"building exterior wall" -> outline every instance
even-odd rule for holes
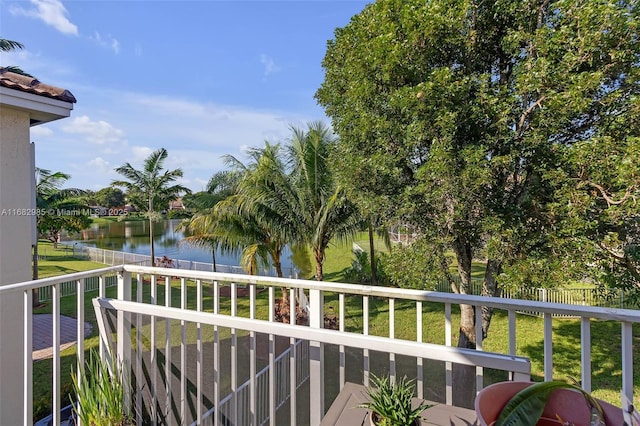
[[[30,117],[28,112],[0,105],[0,285],[4,285],[31,280],[31,246],[32,234],[31,197],[32,167],[29,135]],[[0,425],[14,425],[23,424],[24,361],[23,314],[23,296],[19,293],[0,296]]]

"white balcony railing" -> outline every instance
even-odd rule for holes
[[[31,289],[52,286],[53,338],[52,382],[53,392],[53,425],[60,425],[60,379],[69,373],[60,369],[60,287],[67,282],[76,282],[77,352],[78,373],[84,362],[84,320],[93,313],[85,311],[85,281],[99,279],[99,286],[94,303],[101,332],[100,347],[103,356],[114,352],[130,369],[136,384],[132,400],[140,424],[205,422],[207,412],[214,407],[221,407],[212,419],[215,424],[261,424],[260,402],[268,401],[268,422],[276,425],[276,418],[317,425],[336,393],[348,379],[358,376],[361,383],[368,384],[369,373],[373,371],[372,360],[382,353],[391,375],[400,374],[409,358],[420,398],[433,377],[426,377],[427,363],[436,362],[442,365],[442,402],[452,405],[454,385],[452,373],[454,364],[476,366],[476,389],[481,389],[488,378],[485,369],[508,371],[514,379],[528,379],[531,367],[529,360],[518,356],[516,317],[518,311],[537,311],[544,315],[543,360],[531,360],[542,364],[546,381],[552,379],[554,369],[553,326],[555,314],[571,314],[580,320],[581,384],[589,392],[592,384],[591,320],[615,321],[620,327],[620,389],[632,402],[634,390],[633,324],[640,321],[640,311],[601,308],[379,287],[122,265],[81,273],[0,287],[0,295],[22,291],[26,316],[19,321],[24,331],[25,348],[30,348],[32,339]],[[508,312],[508,354],[484,353],[482,340],[478,341],[477,350],[453,348],[452,307],[459,304],[490,307]],[[309,326],[275,323],[273,307],[281,287],[287,287],[294,302],[297,289],[303,289],[309,296]],[[441,305],[445,345],[423,343],[423,311],[428,302]],[[397,339],[396,331],[396,305],[402,299],[414,304],[416,337],[413,341]],[[370,308],[372,297],[388,300],[388,336],[374,336]],[[30,350],[25,352],[24,425],[32,425],[32,359]],[[301,352],[294,349],[302,341],[309,342],[307,391],[289,392],[288,399],[278,394],[278,386],[287,380],[289,390],[299,388],[306,372],[301,371]],[[337,320],[340,330],[323,330],[325,298],[329,296],[338,298]],[[358,330],[345,331],[345,319],[355,311],[348,311],[347,298],[350,304],[357,300],[362,312],[357,321],[361,325]],[[276,359],[290,347],[287,375],[276,368]],[[108,297],[105,282],[117,275],[117,292]],[[481,309],[476,309],[477,336],[481,336]],[[222,297],[223,284],[230,286],[230,298]],[[350,370],[355,352],[359,366]],[[285,413],[277,412],[278,406],[289,406]],[[240,300],[237,294],[240,289],[248,294]],[[268,380],[256,379],[266,375]]]

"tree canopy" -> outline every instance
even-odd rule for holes
[[[609,268],[630,278],[639,276],[637,258],[639,205],[635,201],[640,194],[639,109],[640,19],[636,1],[524,0],[477,1],[415,0],[380,0],[368,5],[329,41],[323,63],[325,78],[316,95],[340,137],[335,156],[341,180],[353,198],[368,210],[416,225],[429,248],[425,263],[432,266],[431,274],[447,277],[455,291],[468,294],[472,259],[477,256],[486,259],[484,294],[499,295],[499,286],[520,275],[543,282],[603,274],[600,260],[608,259]],[[459,346],[475,346],[474,312],[462,306]],[[454,252],[459,280],[452,275],[448,251]],[[483,328],[486,334],[492,312],[485,310]]]
[[[125,204],[125,195],[121,189],[117,188],[111,187],[107,187],[96,191],[93,197],[96,203],[100,206],[109,208],[118,207],[123,207]]]
[[[54,172],[36,167],[35,171],[36,177],[36,205],[38,209],[36,224],[38,232],[41,236],[51,241],[55,248],[60,238],[60,233],[64,230],[71,232],[78,232],[87,227],[90,223],[88,215],[89,211],[82,199],[85,191],[74,188],[60,188],[71,176],[62,172]]]

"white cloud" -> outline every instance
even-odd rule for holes
[[[280,142],[286,140],[290,135],[289,125],[302,126],[312,118],[293,112],[252,108],[243,106],[222,104],[185,98],[134,92],[128,92],[78,85],[71,88],[80,101],[70,118],[46,124],[55,132],[46,142],[37,146],[38,166],[45,168],[64,171],[73,175],[69,186],[85,188],[99,188],[108,186],[111,180],[121,178],[112,169],[128,162],[135,168],[140,168],[144,160],[155,150],[162,147],[166,148],[169,155],[164,165],[168,169],[182,168],[184,175],[183,182],[194,191],[202,190],[213,173],[226,169],[222,156],[228,154],[235,156],[243,162],[247,160],[243,147],[263,146],[265,140]],[[102,172],[97,156],[109,164],[108,172]]]
[[[275,73],[279,72],[281,69],[275,62],[271,57],[265,54],[261,54],[260,57],[260,61],[261,63],[264,67],[264,76],[268,76]]]
[[[120,45],[119,41],[108,34],[104,38],[100,33],[96,31],[93,36],[90,36],[89,39],[96,43],[100,46],[108,49],[112,49],[116,55],[120,50]]]
[[[199,178],[195,178],[194,180],[195,188],[202,188],[203,191],[206,187],[208,183],[208,180]],[[196,191],[200,190],[201,189],[196,189]]]
[[[127,144],[123,131],[114,127],[106,121],[92,121],[88,116],[84,115],[82,116],[73,118],[70,123],[68,122],[62,129],[67,133],[84,135],[87,141],[92,143],[101,145],[106,144]]]
[[[44,138],[53,135],[53,130],[47,127],[41,126],[35,126],[30,128],[30,134],[32,138],[35,137],[40,137]]]
[[[131,149],[133,156],[133,161],[131,162],[142,162],[154,152],[154,149],[144,146],[132,146]]]
[[[103,157],[96,157],[88,162],[87,164],[95,171],[103,173],[110,171],[111,169],[110,163],[102,158]]]
[[[36,9],[26,9],[15,6],[10,7],[10,12],[14,15],[21,15],[33,18],[39,19],[64,34],[74,35],[78,35],[78,29],[76,25],[70,22],[68,18],[67,19],[68,12],[60,0],[31,0],[31,3],[35,5]]]

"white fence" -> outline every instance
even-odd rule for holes
[[[147,255],[117,251],[108,250],[92,247],[75,245],[72,251],[74,256],[100,263],[113,266],[128,264],[144,266],[151,266],[151,257]],[[163,257],[156,257],[156,266],[166,267],[196,271],[246,274],[246,271],[240,266],[216,264],[214,269],[213,263],[201,262],[188,260],[174,259]],[[259,269],[258,275],[269,276],[277,276],[275,268]],[[297,278],[297,271],[292,266],[286,275],[290,278]]]
[[[507,288],[502,288],[500,296],[505,298],[544,302],[560,303],[587,306],[636,309],[638,307],[631,303],[630,299],[626,298],[623,291],[619,290],[611,290],[605,294],[601,293],[596,287],[564,288],[530,288],[524,287],[515,289]],[[471,286],[471,293],[481,295],[482,283],[482,279],[472,279]],[[452,292],[449,282],[443,281],[436,285],[435,291],[448,292]],[[530,313],[537,314],[535,311]]]
[[[31,301],[32,289],[53,286],[53,368],[50,378],[42,378],[35,386],[52,386],[54,424],[60,424],[61,376],[69,374],[68,368],[61,368],[60,333],[60,287],[64,282],[75,281],[80,302],[85,299],[85,282],[97,276],[99,281],[100,310],[116,312],[116,336],[105,332],[104,324],[98,327],[101,332],[101,353],[110,346],[103,341],[115,337],[114,348],[121,360],[135,359],[136,377],[142,377],[142,361],[143,352],[148,358],[147,371],[153,384],[158,376],[170,377],[175,374],[164,369],[174,366],[180,380],[180,386],[167,380],[151,389],[138,381],[135,392],[149,392],[154,401],[151,408],[160,406],[157,396],[176,394],[175,404],[166,405],[167,409],[176,413],[174,417],[194,421],[190,411],[196,411],[200,420],[205,411],[221,403],[219,372],[237,377],[239,369],[250,369],[256,365],[256,352],[251,350],[246,360],[238,356],[239,343],[234,337],[234,330],[245,330],[250,333],[282,336],[310,341],[309,368],[308,393],[314,396],[304,401],[298,397],[297,409],[309,412],[310,424],[319,424],[325,406],[333,401],[322,392],[328,376],[342,388],[346,379],[367,385],[372,365],[368,354],[379,351],[388,359],[389,373],[395,375],[396,354],[413,358],[418,392],[439,378],[444,384],[445,402],[451,405],[453,386],[450,364],[476,365],[476,385],[479,390],[485,385],[482,367],[527,373],[530,367],[528,361],[517,356],[521,347],[522,325],[515,320],[518,311],[543,311],[543,350],[535,352],[536,364],[543,368],[545,380],[552,380],[555,375],[565,377],[566,362],[554,363],[555,354],[566,350],[554,344],[566,336],[555,335],[553,314],[568,313],[580,317],[580,336],[575,350],[576,362],[580,363],[580,382],[585,390],[591,391],[592,376],[607,377],[612,389],[620,389],[632,401],[634,393],[634,370],[638,366],[633,329],[640,321],[639,311],[473,296],[348,284],[212,273],[125,265],[40,280],[0,286],[0,296],[21,294],[25,309],[24,316],[16,318],[14,326],[24,331],[25,347],[30,347],[33,337]],[[276,291],[283,287],[305,290],[310,296],[310,327],[273,323],[273,310],[256,315],[257,287],[268,287],[268,306],[274,306]],[[507,354],[496,354],[482,351],[482,306],[505,311],[508,316]],[[477,350],[453,348],[452,306],[459,304],[475,305]],[[601,370],[599,363],[592,370],[592,355],[600,352],[598,339],[592,337],[592,327],[607,322],[618,340],[606,361],[617,363],[615,374]],[[422,342],[423,334],[423,318],[425,303],[441,305],[444,345]],[[415,304],[416,338],[408,341],[395,337],[396,302],[403,300]],[[32,424],[33,390],[32,352],[24,351],[23,425]],[[370,301],[385,299],[390,318],[388,337],[370,335],[373,328]],[[322,330],[325,294],[339,297],[339,330]],[[77,332],[77,372],[83,375],[85,342],[84,330],[85,304],[78,302],[75,316],[80,320]],[[180,278],[180,309],[169,299],[159,297],[161,288],[168,289],[172,282],[158,279],[168,274]],[[186,333],[190,325],[197,327],[195,361],[187,357],[191,341],[182,337],[174,347],[169,337],[177,333]],[[118,280],[118,299],[104,299],[106,278],[113,276]],[[353,374],[348,377],[344,354],[350,347],[367,357],[356,359],[357,365],[349,364]],[[205,340],[203,330],[204,326],[232,330],[230,337],[220,338],[216,332]],[[355,315],[362,327],[347,333],[344,328],[345,318]],[[269,392],[270,423],[275,425],[276,392]],[[434,359],[446,365],[437,371],[427,371],[423,359]],[[235,295],[239,285],[249,287],[249,298],[240,303]],[[205,379],[213,379],[213,395],[206,407],[203,394],[207,389]],[[222,284],[231,286],[231,299],[220,306]],[[269,389],[277,389],[280,379],[271,368],[269,374]],[[132,286],[132,277],[140,283],[145,275],[151,299],[143,291],[143,286]],[[325,343],[338,349],[325,359],[321,355]],[[225,353],[230,359],[231,369],[217,362]],[[259,399],[255,379],[250,384],[250,394]],[[213,295],[213,306],[203,305],[204,295]],[[268,349],[270,366],[276,355],[271,342]],[[15,409],[0,399],[0,410]],[[193,409],[189,408],[187,395],[195,395]],[[353,313],[348,307],[362,305],[362,312]],[[295,419],[296,404],[291,404],[291,418]],[[292,365],[289,378],[299,376]],[[162,364],[155,356],[165,352]],[[213,348],[201,347],[212,339]],[[153,424],[159,417],[152,410]],[[233,412],[229,421],[236,421]]]

